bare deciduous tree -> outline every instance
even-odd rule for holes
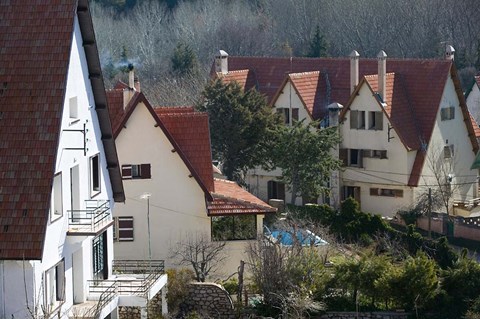
[[[187,234],[183,239],[170,249],[170,257],[178,263],[176,264],[192,267],[195,273],[195,277],[198,282],[204,282],[210,273],[218,269],[227,257],[224,253],[224,250],[226,243],[225,241],[211,241],[209,237],[203,233],[198,233],[194,234]]]

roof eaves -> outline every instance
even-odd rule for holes
[[[118,158],[115,142],[113,135],[106,94],[94,31],[92,19],[88,3],[88,0],[78,0],[77,7],[77,14],[83,41],[89,75],[95,102],[95,110],[98,118],[101,134],[101,138],[106,158],[108,170],[115,202],[125,202],[125,196]]]

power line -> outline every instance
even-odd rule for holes
[[[191,214],[183,212],[169,208],[153,204],[150,201],[149,205],[152,207],[155,207],[160,209],[169,211],[175,213],[194,217],[203,219],[210,220],[210,218]],[[141,203],[144,201],[135,198],[127,197],[125,198],[135,201],[139,203]]]

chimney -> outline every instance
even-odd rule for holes
[[[350,60],[350,93],[354,93],[353,92],[358,84],[359,78],[359,53],[355,50],[354,50],[349,54]]]
[[[445,58],[448,60],[452,60],[453,62],[454,58],[455,50],[452,45],[447,45],[446,48],[445,54]]]
[[[138,76],[134,76],[134,90],[138,92],[141,92],[140,82]]]
[[[223,50],[219,50],[215,57],[215,72],[224,74],[224,75],[228,73],[228,53],[227,53]]]
[[[129,64],[128,66],[129,74],[129,83],[128,81],[129,87],[130,89],[134,89],[134,77],[135,79],[134,73],[134,69],[133,64]]]
[[[383,50],[378,53],[377,57],[378,61],[378,93],[382,99],[382,103],[385,99],[386,89],[386,60],[387,56],[385,52]]]
[[[327,106],[329,113],[329,127],[338,126],[339,124],[339,114],[341,111],[343,107],[343,105],[335,102]]]
[[[137,80],[138,84],[135,82],[134,65],[130,63],[128,66],[129,73],[128,76],[128,88],[124,89],[123,92],[123,104],[124,110],[128,104],[137,90],[136,87],[138,85],[138,90],[140,89],[140,85],[138,81],[138,77]]]

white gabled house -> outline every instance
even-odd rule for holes
[[[353,92],[349,101],[340,115],[342,142],[340,148],[340,157],[344,162],[345,168],[340,174],[344,197],[352,196],[360,203],[363,210],[386,216],[390,216],[399,210],[411,208],[431,190],[438,197],[440,188],[443,196],[448,197],[449,213],[460,213],[460,209],[452,211],[453,204],[471,206],[477,197],[477,171],[469,169],[474,160],[478,146],[475,136],[475,128],[466,106],[455,69],[451,60],[413,60],[407,63],[408,67],[400,65],[395,67],[393,73],[386,73],[387,65],[391,62],[386,59],[386,54],[382,51],[378,57],[378,74],[364,76]],[[446,211],[447,207],[441,207],[441,211]],[[358,63],[353,65],[354,70],[358,67]],[[447,195],[447,186],[451,194]],[[428,91],[428,99],[424,94]],[[428,75],[423,77],[418,74]]]
[[[21,0],[0,5],[0,84],[0,318],[38,318],[83,316],[100,318],[117,316],[117,307],[123,305],[145,307],[148,300],[166,284],[166,275],[149,273],[146,266],[129,262],[119,263],[113,260],[113,225],[112,210],[115,202],[124,202],[125,198],[119,165],[109,117],[107,103],[89,8],[87,0],[51,1],[45,5]],[[119,278],[116,274],[120,266],[123,273],[137,273],[127,278]],[[126,284],[145,289],[141,292],[121,289]],[[147,277],[153,284],[146,284]]]

